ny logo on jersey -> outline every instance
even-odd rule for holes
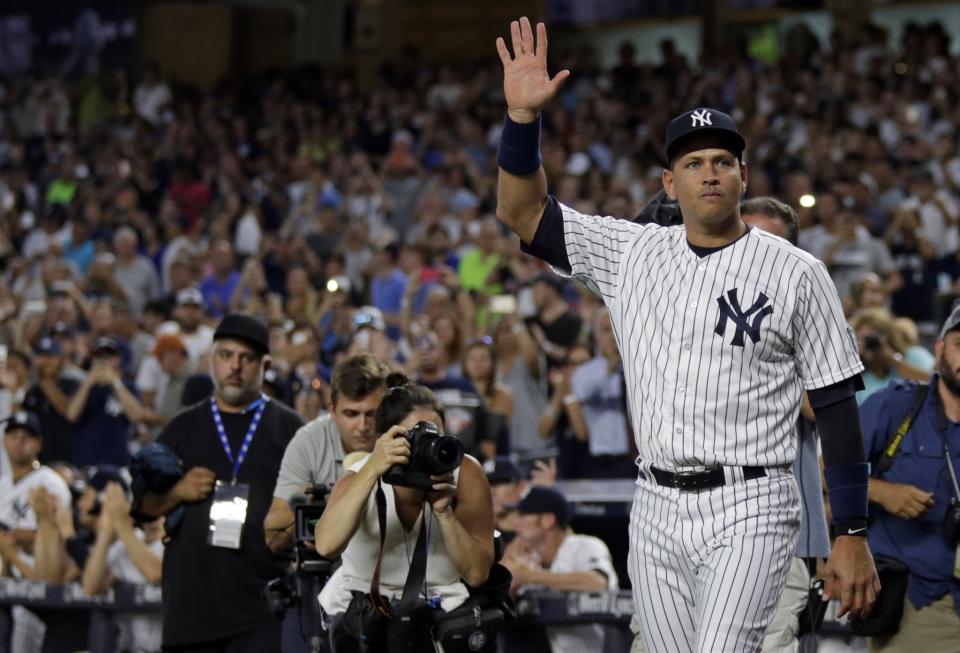
[[[738,297],[738,288],[727,291],[727,299],[722,295],[717,298],[720,309],[720,315],[715,330],[715,334],[724,337],[728,318],[735,322],[736,330],[731,342],[733,346],[744,347],[744,333],[748,334],[754,344],[759,342],[761,326],[764,319],[773,313],[773,307],[767,305],[768,297],[761,292],[755,302],[745,312],[741,308]]]
[[[712,126],[711,112],[706,109],[701,109],[699,110],[694,110],[691,115],[692,121],[692,127],[697,127]]]

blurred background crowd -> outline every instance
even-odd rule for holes
[[[491,41],[489,58],[437,65],[408,49],[362,79],[347,69],[303,68],[200,88],[171,79],[156,64],[71,77],[44,73],[5,78],[0,92],[0,420],[30,410],[43,441],[35,456],[58,472],[74,493],[34,492],[30,500],[39,521],[64,536],[85,528],[100,548],[74,572],[88,591],[103,591],[109,579],[132,574],[129,560],[157,550],[156,532],[129,539],[124,499],[98,472],[119,469],[181,409],[208,397],[212,329],[224,313],[243,312],[263,318],[270,330],[272,367],[265,381],[269,393],[309,421],[328,409],[330,371],[345,356],[368,351],[435,390],[448,407],[448,431],[474,429],[479,457],[513,454],[520,462],[554,458],[558,479],[632,475],[617,348],[598,300],[520,252],[519,241],[496,221],[496,152],[504,109],[500,66]],[[897,40],[876,24],[821,39],[801,25],[790,31],[781,57],[771,64],[753,55],[743,42],[697,62],[663,39],[655,62],[641,60],[631,42],[623,42],[611,67],[588,47],[554,47],[552,69],[569,68],[574,74],[543,117],[543,162],[557,198],[580,211],[633,219],[660,189],[664,128],[671,117],[692,106],[712,106],[732,113],[748,142],[749,196],[772,195],[793,206],[800,217],[799,244],[827,264],[856,332],[867,371],[861,399],[894,378],[928,379],[934,363],[929,345],[960,287],[960,60],[943,23],[907,23]],[[90,486],[106,493],[101,523],[89,516]],[[26,456],[20,441],[4,448],[4,468]],[[2,533],[3,560],[17,559],[18,541]]]

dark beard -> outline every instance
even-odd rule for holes
[[[948,390],[956,396],[960,398],[960,378],[950,367],[947,363],[942,353],[937,362],[937,370],[941,378]]]

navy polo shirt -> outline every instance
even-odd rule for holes
[[[960,424],[944,420],[944,430],[940,431],[940,404],[937,391],[938,375],[934,374],[931,380],[931,391],[899,449],[888,472],[883,476],[883,480],[893,483],[909,484],[934,494],[934,505],[928,512],[916,519],[909,520],[893,516],[876,503],[871,506],[874,518],[869,529],[869,544],[873,552],[900,559],[910,570],[907,594],[914,607],[918,609],[930,605],[952,591],[956,609],[960,615],[960,582],[952,579],[957,547],[949,547],[942,534],[942,524],[953,489],[944,454],[944,438],[947,438],[954,467],[960,474]],[[911,409],[916,395],[916,382],[894,381],[868,398],[860,407],[865,449],[872,466],[877,464],[890,437]]]

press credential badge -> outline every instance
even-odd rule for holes
[[[241,536],[247,513],[250,485],[245,483],[227,484],[217,481],[210,510],[209,531],[209,543],[213,546],[231,549],[239,549],[241,544]]]

